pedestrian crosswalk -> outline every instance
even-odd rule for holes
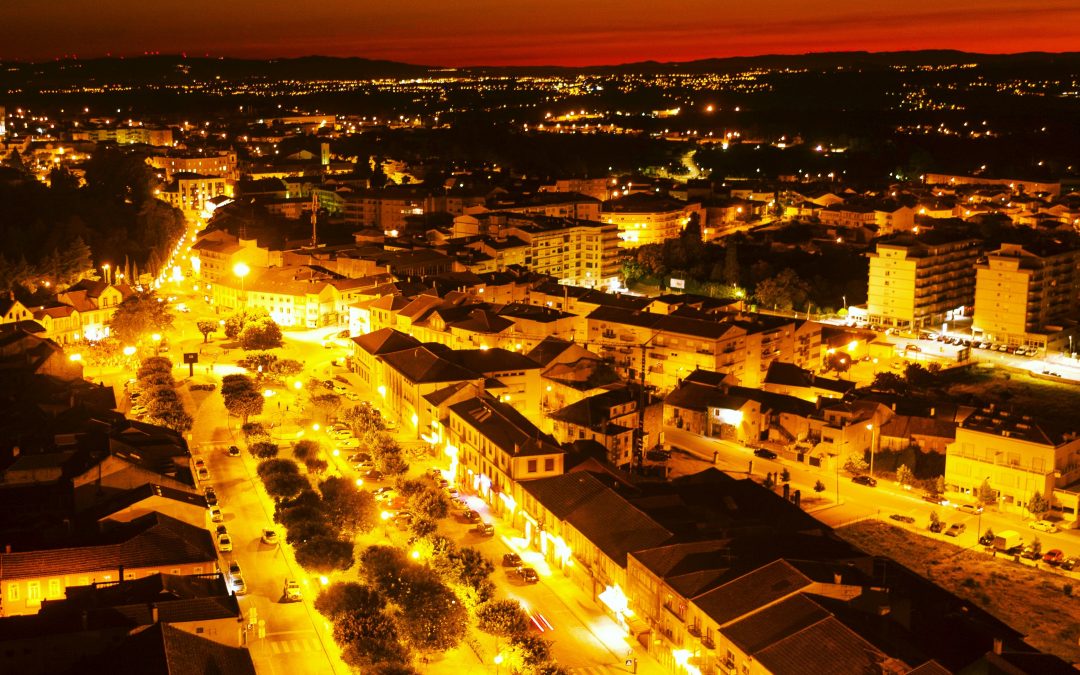
[[[616,673],[627,673],[625,669],[614,666],[596,666],[569,667],[565,670],[572,675],[612,675]]]
[[[306,638],[295,637],[290,639],[268,639],[271,652],[276,655],[283,654],[322,651],[322,647],[317,638],[314,637]]]

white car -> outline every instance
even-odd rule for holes
[[[1029,527],[1037,531],[1048,533],[1058,533],[1058,528],[1054,523],[1044,520],[1038,520],[1030,523]]]
[[[218,535],[218,543],[220,551],[225,552],[229,552],[233,550],[231,539],[228,533],[223,532]]]
[[[223,512],[218,506],[214,506],[210,507],[209,511],[211,522],[218,523],[223,522]]]
[[[360,443],[358,439],[354,438],[347,438],[336,441],[341,448],[346,449],[354,449],[359,447]]]

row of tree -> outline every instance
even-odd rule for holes
[[[140,392],[139,403],[147,410],[146,415],[150,422],[160,425],[182,434],[188,431],[192,427],[193,419],[186,411],[176,389],[176,384],[172,374],[173,364],[169,359],[155,356],[143,360],[136,374],[136,388]]]
[[[221,392],[226,410],[233,416],[241,418],[244,424],[247,424],[249,418],[262,412],[264,405],[264,397],[262,392],[256,387],[253,379],[246,374],[229,374],[222,378]]]

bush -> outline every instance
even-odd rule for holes
[[[299,461],[304,462],[318,457],[322,448],[318,441],[308,440],[301,440],[296,443],[293,448],[293,456]]]
[[[353,551],[353,542],[346,540],[341,540],[325,536],[312,538],[296,546],[296,561],[307,570],[322,573],[349,569],[354,564]]]
[[[207,384],[202,384],[193,383],[189,384],[189,391],[214,391],[216,388],[216,384],[211,383]]]
[[[269,439],[269,435],[264,426],[258,422],[251,422],[241,425],[241,433],[246,441],[251,442],[257,442],[265,439]]]
[[[268,459],[277,457],[279,452],[279,448],[277,444],[266,441],[254,443],[248,447],[250,453],[254,456],[261,459]]]
[[[328,462],[322,458],[316,457],[312,457],[305,460],[305,467],[309,473],[317,475],[324,473],[328,468]]]

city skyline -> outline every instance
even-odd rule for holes
[[[66,1],[31,7],[23,0],[16,1],[0,33],[0,60],[48,60],[65,57],[131,56],[152,53],[264,58],[312,55],[357,56],[436,66],[503,65],[604,65],[652,60],[670,62],[737,56],[855,51],[906,51],[945,48],[984,53],[1061,52],[1080,47],[1080,8],[1068,2],[1043,2],[1037,11],[1002,2],[977,3],[967,0],[910,3],[903,8],[869,7],[847,0],[812,6],[787,0],[772,0],[752,7],[688,1],[679,13],[637,0],[610,8],[594,5],[588,12],[563,0],[539,5],[479,2],[470,10],[420,1],[377,8],[328,3],[312,8],[283,4],[258,14],[251,3],[240,2],[224,7],[198,2],[183,9],[191,16],[213,16],[213,21],[174,22],[183,12],[129,2],[91,8]]]

